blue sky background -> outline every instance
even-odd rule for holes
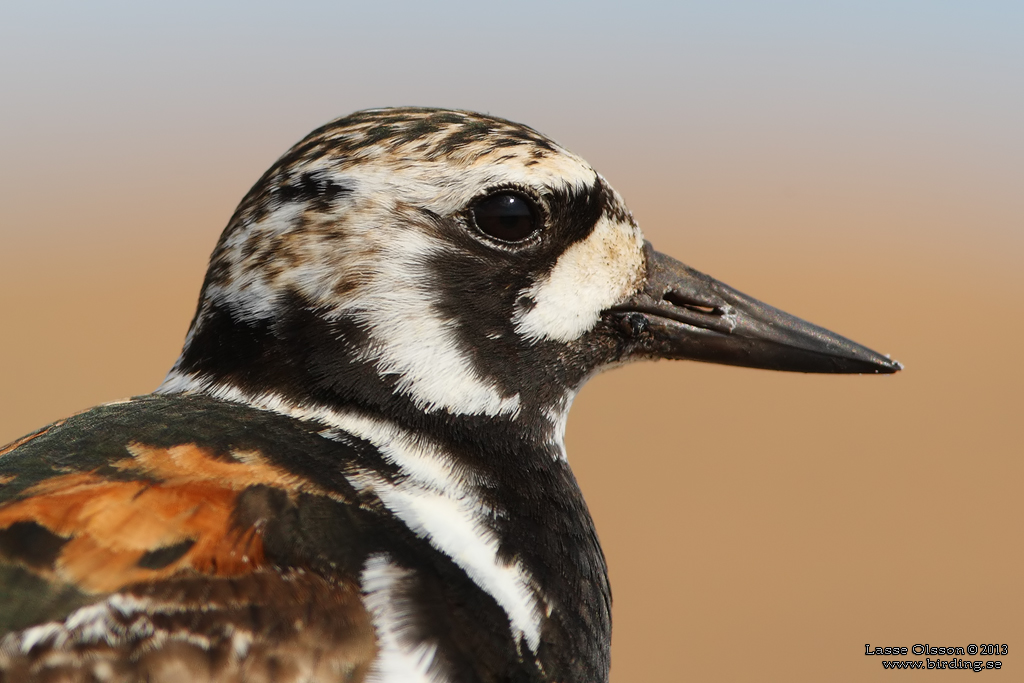
[[[222,178],[240,193],[286,147],[323,121],[359,108],[397,104],[437,105],[483,110],[532,124],[593,161],[635,205],[669,191],[692,200],[734,187],[754,193],[834,194],[838,203],[899,193],[949,206],[939,214],[968,218],[966,205],[976,211],[970,230],[1014,232],[1022,201],[1012,199],[1024,182],[1024,5],[1016,2],[891,2],[551,3],[527,1],[514,3],[177,2],[5,3],[0,10],[0,212],[0,235],[21,229],[64,230],[31,213],[55,191],[77,206],[108,203],[111,185],[154,200],[165,190],[202,201],[212,178]],[[956,232],[956,222],[933,228]],[[778,186],[781,175],[795,188]]]

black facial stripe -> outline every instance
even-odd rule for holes
[[[271,392],[328,406],[349,406],[388,415],[405,424],[422,424],[425,415],[397,387],[398,376],[381,372],[374,360],[357,360],[349,350],[366,348],[371,342],[363,326],[348,317],[325,319],[298,294],[288,292],[278,300],[274,319],[244,320],[234,318],[229,307],[208,305],[176,370],[182,373],[199,375],[211,381],[230,385],[255,395]]]
[[[270,319],[241,319],[227,306],[211,304],[207,306],[188,346],[182,355],[179,370],[186,373],[194,373],[236,386],[250,392],[281,391],[289,395],[308,395],[324,405],[352,402],[358,405],[386,403],[395,393],[395,379],[381,377],[372,363],[360,363],[345,353],[346,349],[364,348],[370,341],[364,329],[347,319],[326,321],[300,294],[285,291],[278,300],[274,317]]]
[[[428,287],[437,294],[433,305],[442,317],[454,322],[451,328],[459,342],[459,349],[481,376],[495,382],[501,395],[513,395],[525,387],[536,387],[537,395],[520,395],[521,403],[527,407],[557,398],[584,378],[578,356],[570,360],[562,343],[541,341],[526,346],[514,327],[513,313],[520,307],[529,309],[536,303],[530,300],[519,302],[520,293],[552,269],[560,256],[573,244],[588,238],[613,199],[603,182],[587,188],[565,188],[547,192],[541,197],[549,212],[539,242],[519,250],[497,249],[474,236],[472,225],[431,216],[429,221],[440,237],[453,244],[454,249],[430,258],[428,269],[432,275]],[[582,351],[574,348],[573,356]]]
[[[587,238],[593,230],[608,204],[607,193],[604,183],[597,183],[584,189],[570,188],[548,190],[543,196],[548,209],[548,233],[551,247],[557,249],[556,258],[573,244]]]

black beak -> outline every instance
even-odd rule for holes
[[[655,250],[646,242],[647,280],[642,290],[629,300],[607,311],[636,339],[634,354],[660,358],[683,359],[775,370],[815,373],[894,373],[902,369],[901,364],[852,341],[760,302]]]

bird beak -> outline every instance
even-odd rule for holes
[[[684,359],[765,369],[814,373],[894,373],[902,369],[901,364],[839,335],[778,310],[740,292],[653,249],[650,243],[645,243],[647,278],[642,290],[628,300],[608,310],[635,339],[637,344],[632,354],[649,357]]]

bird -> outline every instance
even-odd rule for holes
[[[156,391],[74,414],[0,448],[0,672],[2,681],[409,683],[605,682],[610,667],[611,591],[597,532],[567,459],[564,436],[569,407],[584,383],[598,372],[638,360],[672,359],[811,373],[895,373],[899,362],[754,299],[654,249],[617,192],[587,162],[530,127],[488,115],[456,110],[406,107],[362,110],[317,128],[280,157],[243,198],[212,253],[196,311],[179,357]]]

